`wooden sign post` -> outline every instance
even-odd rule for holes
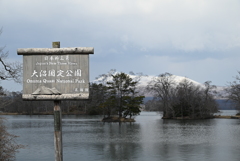
[[[59,100],[55,100],[57,101],[54,101],[54,137],[55,153],[55,161],[61,161],[63,160],[63,156],[62,152],[63,154],[62,141],[62,117],[60,105],[60,101]]]
[[[60,104],[62,102],[59,100],[54,100],[54,110],[53,108],[54,114],[54,139],[55,155],[55,161],[63,161],[63,155],[62,138],[62,116]],[[52,45],[53,48],[60,48],[60,42],[53,42]]]
[[[28,100],[32,101],[37,100],[54,100],[54,133],[55,155],[55,161],[63,161],[62,148],[62,117],[61,110],[60,106],[61,100],[70,100],[89,99],[89,54],[94,54],[94,48],[90,47],[60,48],[60,42],[53,42],[52,47],[54,48],[26,48],[17,50],[18,55],[23,55],[23,94],[22,96],[23,100]]]

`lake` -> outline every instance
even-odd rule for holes
[[[148,161],[193,161],[201,161],[205,160],[212,161],[240,161],[240,119],[219,119],[197,120],[161,120],[161,114],[153,112],[143,112],[135,118],[136,122],[132,123],[105,123],[101,122],[102,116],[63,116],[63,160],[68,161]],[[9,132],[19,136],[17,142],[28,146],[24,149],[22,149],[16,155],[16,161],[53,161],[55,157],[54,154],[54,134],[53,116],[41,115],[32,116],[18,115],[13,116],[5,116],[8,120],[6,123]],[[228,113],[236,114],[231,109]]]

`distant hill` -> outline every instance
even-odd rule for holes
[[[218,99],[216,100],[219,106],[219,110],[235,110],[234,105],[235,104],[231,101],[227,101],[226,99]]]
[[[227,87],[217,86],[215,90],[216,90],[218,94],[214,96],[217,102],[219,105],[219,110],[234,110],[234,104],[230,101],[226,101],[226,99],[222,99],[226,96],[225,88]],[[148,100],[152,100],[153,98],[154,97],[150,95],[144,91],[145,88],[151,80],[157,77],[158,76],[148,76],[144,75],[140,76],[131,74],[127,74],[133,79],[136,80],[140,80],[138,86],[138,87],[141,92],[145,94],[144,102],[145,104]],[[190,82],[191,82],[195,85],[204,88],[204,84],[198,82],[188,78],[180,76],[172,75],[173,80],[178,84],[179,83],[185,79],[186,79]],[[95,83],[100,83],[110,81],[112,80],[111,74],[116,75],[114,74],[120,73],[115,71],[114,72],[106,74],[103,75],[93,81]]]
[[[157,77],[158,76],[150,76],[144,75],[140,76],[138,75],[128,74],[132,79],[136,80],[140,80],[138,86],[139,90],[143,93],[145,93],[145,97],[153,97],[144,91],[144,90],[146,86],[147,86],[150,81]],[[173,80],[178,84],[179,83],[185,79],[197,86],[204,88],[204,84],[198,82],[186,77],[174,75],[172,75]],[[104,74],[93,81],[93,83],[100,83],[105,82],[113,80],[112,79],[111,75],[113,74],[114,75],[121,72],[119,72],[113,71],[112,73]],[[217,86],[215,90],[216,90],[218,94],[216,95],[215,96],[216,99],[221,99],[225,97],[226,95],[225,90],[223,90],[227,87]]]

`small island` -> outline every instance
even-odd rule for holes
[[[158,78],[154,79],[147,85],[147,89],[151,94],[155,96],[155,98],[159,103],[160,110],[163,111],[163,115],[162,119],[206,119],[213,118],[214,113],[218,112],[218,105],[213,95],[214,91],[214,86],[212,86],[210,81],[206,81],[203,85],[194,84],[190,79],[185,78],[180,81],[176,81],[174,76],[169,73],[165,73],[158,76]]]
[[[106,86],[100,83],[101,84],[94,84],[97,90],[98,89],[102,89],[101,97],[104,93],[105,94],[104,101],[101,101],[103,102],[99,104],[99,106],[104,112],[107,116],[102,119],[103,122],[133,122],[135,121],[132,117],[136,115],[139,115],[141,111],[141,104],[143,104],[143,102],[144,96],[137,94],[140,92],[138,92],[136,87],[139,80],[133,80],[130,76],[126,74],[121,72],[111,76],[112,77],[111,81],[108,81]],[[98,92],[100,91],[95,91]]]

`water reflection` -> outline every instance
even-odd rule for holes
[[[106,123],[100,122],[102,116],[63,116],[63,154],[64,160],[72,161],[81,160],[100,160],[104,161],[119,160],[144,161],[149,160],[153,161],[162,160],[219,160],[240,160],[238,153],[240,149],[240,120],[230,119],[193,120],[162,120],[160,114],[143,112],[141,116],[136,116],[136,123]],[[54,160],[53,127],[53,116],[6,116],[8,119],[7,125],[9,128],[9,132],[20,136],[18,142],[22,144],[28,145],[27,149],[23,149],[17,155],[17,161],[48,160]]]

